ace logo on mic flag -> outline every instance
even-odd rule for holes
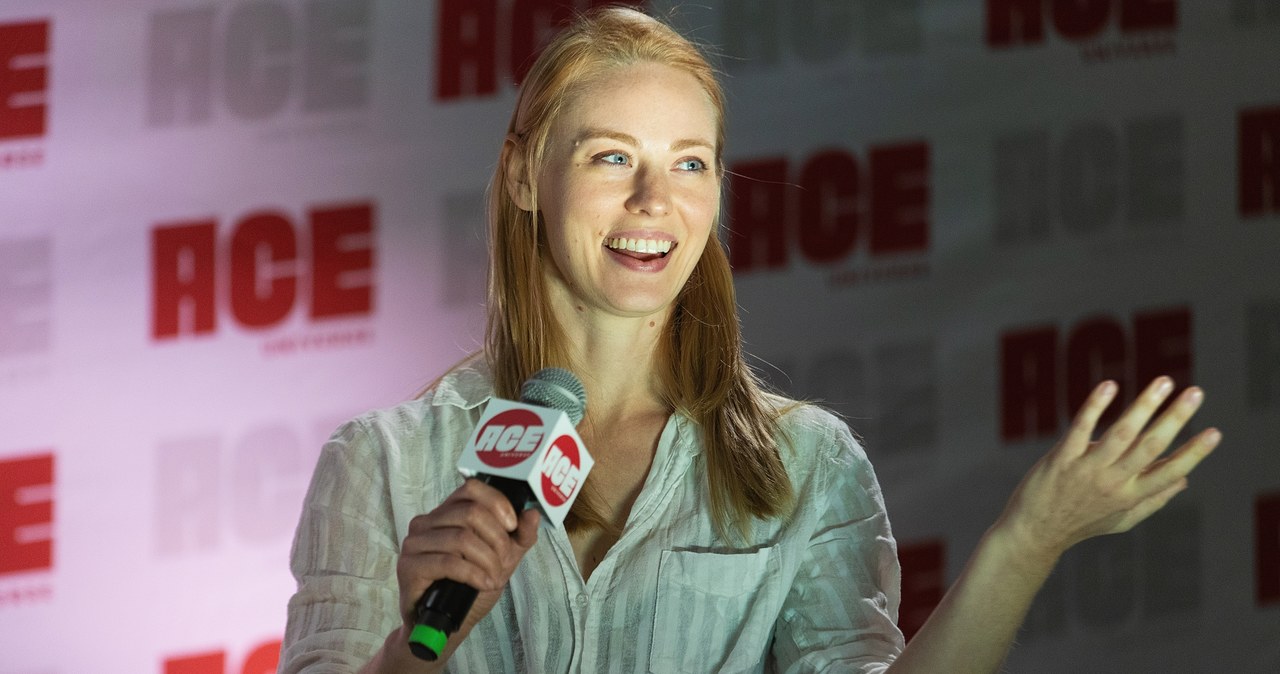
[[[530,457],[540,444],[545,434],[542,419],[531,410],[521,408],[501,412],[479,426],[474,441],[477,456],[484,465],[490,468],[506,468],[518,465]]]
[[[547,524],[560,526],[579,492],[581,485],[594,463],[567,415],[563,412],[534,405],[495,398],[490,401],[472,436],[459,459],[458,469],[464,476],[471,477],[480,473],[517,480],[528,485]]]

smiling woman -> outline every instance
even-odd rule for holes
[[[490,273],[486,353],[498,395],[511,397],[529,374],[549,365],[564,365],[583,376],[592,397],[587,420],[588,433],[626,424],[643,425],[628,437],[650,436],[624,480],[599,479],[590,482],[568,524],[573,532],[581,521],[608,532],[620,530],[655,449],[657,433],[674,410],[688,415],[704,429],[711,511],[720,530],[745,526],[750,517],[780,514],[791,500],[791,490],[776,449],[776,404],[766,400],[743,356],[732,279],[725,251],[715,235],[719,217],[724,137],[723,93],[710,65],[696,47],[663,24],[638,12],[617,9],[596,13],[561,33],[544,51],[527,76],[510,123],[490,195]],[[623,505],[609,509],[599,496],[606,488],[622,489],[629,495]],[[661,256],[635,255],[642,250],[669,246]]]
[[[490,191],[490,276],[485,350],[455,367],[417,400],[358,418],[340,429],[321,452],[295,543],[291,566],[300,586],[290,605],[281,672],[404,672],[723,671],[989,672],[997,670],[1032,599],[1064,550],[1087,537],[1126,530],[1164,505],[1219,440],[1216,430],[1200,433],[1165,459],[1158,459],[1203,400],[1192,387],[1153,420],[1174,386],[1160,377],[1096,443],[1091,434],[1117,388],[1106,381],[1086,401],[1069,433],[1032,469],[931,618],[907,646],[898,628],[899,564],[879,485],[865,454],[844,424],[822,409],[766,393],[744,361],[728,257],[717,235],[724,150],[723,96],[707,60],[668,26],[635,10],[607,9],[587,15],[553,39],[522,85]],[[578,429],[596,463],[563,527],[542,527],[535,509],[518,514],[500,491],[452,471],[483,406],[492,398],[516,398],[525,378],[550,365],[576,371],[591,402]],[[416,602],[433,583],[447,578],[479,590],[469,614],[433,663],[417,660],[409,648]]]
[[[542,163],[534,177],[523,164],[520,148],[512,147],[505,153],[512,179],[506,186],[513,201],[525,212],[540,213],[552,265],[545,265],[544,280],[551,292],[552,311],[558,316],[575,316],[565,330],[588,333],[613,317],[656,317],[665,322],[667,313],[703,252],[714,225],[720,190],[719,176],[715,169],[717,112],[696,77],[673,67],[654,63],[636,63],[611,69],[577,85],[552,123]],[[568,311],[574,305],[589,307],[591,312]],[[578,341],[586,335],[569,335]]]

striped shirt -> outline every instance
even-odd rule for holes
[[[713,528],[696,424],[674,414],[662,431],[653,465],[620,537],[585,583],[565,530],[544,527],[491,613],[478,623],[447,664],[454,672],[881,672],[904,647],[897,625],[900,577],[897,557],[879,486],[866,456],[843,423],[815,406],[801,406],[785,415],[781,424],[789,440],[781,451],[796,494],[795,508],[789,516],[754,521],[748,541],[726,542]],[[354,672],[369,661],[400,622],[396,562],[410,519],[435,507],[463,482],[454,466],[493,390],[483,362],[456,369],[424,396],[390,409],[366,414],[342,426],[323,447],[306,499],[290,560],[299,587],[290,601],[279,672],[308,674]]]

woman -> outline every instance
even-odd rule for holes
[[[1147,424],[1173,387],[1165,377],[1153,383],[1097,442],[1089,441],[1098,418],[1117,391],[1109,381],[1092,392],[1066,437],[1028,474],[950,592],[908,647],[895,625],[899,579],[895,547],[872,468],[845,426],[821,410],[764,394],[742,359],[729,266],[717,237],[724,132],[722,94],[709,66],[694,47],[661,23],[629,9],[593,13],[558,36],[539,58],[523,84],[491,190],[491,271],[486,352],[456,367],[418,400],[346,424],[324,447],[306,503],[292,559],[299,587],[290,607],[281,671],[370,672],[491,671],[995,671],[1032,599],[1063,551],[1088,536],[1129,529],[1186,486],[1185,477],[1219,440],[1217,431],[1202,432],[1165,460],[1158,457],[1201,402],[1199,389],[1188,389],[1153,423]],[[536,511],[516,513],[497,490],[459,477],[452,468],[488,397],[516,398],[523,379],[549,365],[565,366],[581,376],[591,401],[579,431],[597,463],[564,529],[539,529]],[[413,605],[431,583],[446,577],[480,589],[479,597],[439,662],[416,660],[407,647]]]

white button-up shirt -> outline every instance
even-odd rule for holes
[[[899,601],[900,569],[879,486],[865,454],[842,422],[815,406],[800,406],[783,416],[782,456],[797,496],[792,514],[753,524],[747,541],[727,541],[716,534],[711,520],[699,428],[684,416],[672,415],[662,432],[652,467],[619,539],[585,582],[564,529],[543,528],[491,613],[478,623],[447,664],[451,672],[881,672],[901,651],[904,639],[895,624]],[[455,370],[422,398],[357,418],[340,428],[323,448],[306,499],[290,562],[299,587],[290,602],[280,672],[354,672],[369,661],[400,622],[396,562],[410,519],[437,506],[463,482],[454,466],[493,390],[483,361]]]

